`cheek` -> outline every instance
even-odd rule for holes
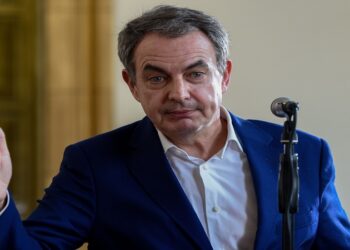
[[[208,106],[214,106],[219,102],[221,101],[222,94],[220,93],[221,89],[217,88],[213,86],[209,86],[211,87],[204,88],[200,88],[196,91],[194,93],[194,98],[202,104]]]
[[[143,108],[147,114],[156,113],[158,109],[160,109],[162,106],[161,96],[159,94],[152,92],[145,91],[141,97],[141,104]]]
[[[223,93],[225,91],[222,86],[222,85],[217,84],[216,86],[215,84],[215,89],[213,90],[215,94],[215,102],[219,104],[220,105],[221,105]]]

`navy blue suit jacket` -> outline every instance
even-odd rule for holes
[[[156,131],[149,119],[145,118],[141,121],[72,145],[66,149],[60,170],[37,208],[28,219],[22,223],[12,200],[4,214],[0,216],[0,249],[76,249],[85,241],[89,242],[90,249],[174,249],[178,250],[197,249],[208,250],[212,248],[197,216],[172,171],[166,158]],[[334,167],[329,148],[324,140],[299,131],[299,142],[295,148],[299,155],[300,193],[300,207],[296,219],[295,246],[299,249],[350,249],[350,228],[349,221],[340,204],[334,185]],[[233,124],[235,129],[249,160],[258,202],[258,230],[256,236],[255,249],[281,249],[281,216],[278,211],[277,183],[279,163],[281,127],[260,121],[244,120],[232,116]]]

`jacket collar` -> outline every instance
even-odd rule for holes
[[[165,155],[156,130],[148,118],[144,118],[134,132],[129,144],[134,149],[133,156],[129,161],[129,167],[136,179],[153,200],[160,205],[164,210],[188,235],[198,245],[199,249],[212,249],[210,242],[197,216],[179,183],[168,162]]]
[[[237,134],[241,142],[248,159],[254,183],[258,209],[258,228],[254,245],[260,249],[266,249],[272,237],[275,233],[274,230],[279,216],[278,209],[278,189],[277,185],[278,181],[279,155],[281,151],[281,145],[269,134],[265,130],[261,124],[253,121],[241,119],[231,114],[233,124]]]
[[[164,210],[197,244],[202,249],[212,249],[208,238],[197,216],[172,170],[167,160],[156,130],[150,120],[146,116],[135,130],[132,138],[129,144],[134,150],[134,156],[129,163],[130,168],[135,177],[144,189]],[[244,120],[230,114],[234,128],[249,162],[254,183],[256,196],[258,205],[258,230],[256,236],[255,245],[261,247],[269,243],[266,239],[271,239],[278,215],[277,185],[279,157],[275,154],[280,151],[273,142],[273,138],[254,122],[248,120]],[[276,183],[276,185],[271,185],[271,183]]]

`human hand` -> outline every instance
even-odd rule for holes
[[[3,207],[7,196],[7,191],[8,187],[12,174],[12,165],[11,161],[10,154],[7,147],[5,135],[2,129],[0,127],[0,211]]]

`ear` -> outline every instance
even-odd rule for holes
[[[139,102],[140,101],[139,96],[138,89],[136,85],[136,82],[133,81],[128,72],[126,69],[123,69],[122,74],[123,79],[128,86],[130,91],[135,99]]]
[[[226,65],[226,67],[223,73],[222,84],[222,93],[224,93],[228,90],[229,82],[230,84],[230,79],[232,68],[232,62],[231,60],[227,60]]]

